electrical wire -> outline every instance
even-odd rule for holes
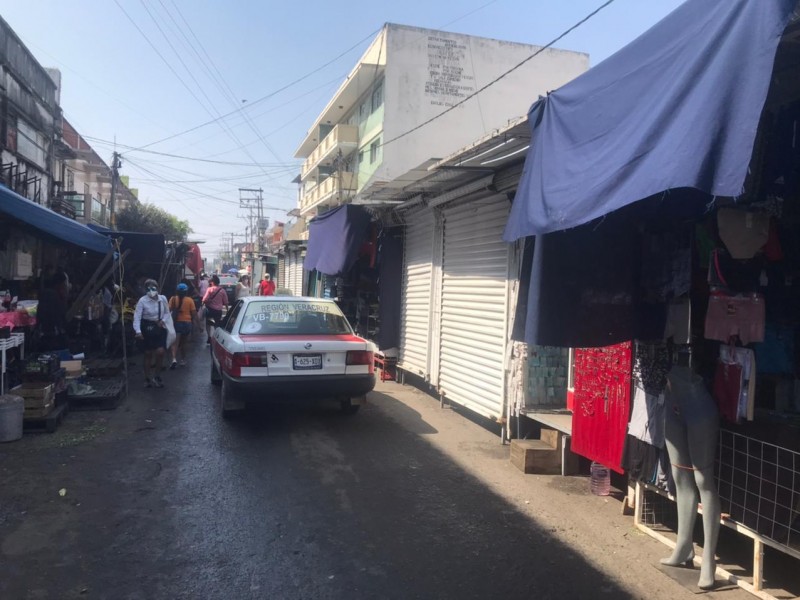
[[[318,72],[323,70],[377,34],[381,29],[379,28],[346,50],[322,65],[300,77],[277,89],[243,106],[221,116],[220,118],[226,118],[237,113],[248,110],[253,107],[307,79]],[[143,149],[186,134],[215,123],[219,119],[213,119],[185,130],[176,133],[139,147],[136,150]]]

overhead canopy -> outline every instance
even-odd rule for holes
[[[354,205],[344,205],[314,218],[309,225],[309,237],[307,251],[303,267],[308,271],[315,270],[327,275],[336,276],[346,273],[356,262],[360,248],[367,238],[371,217],[364,207]]]
[[[120,250],[123,251],[129,250],[129,260],[132,262],[161,264],[164,260],[165,252],[165,239],[163,234],[121,231],[114,230],[91,223],[88,227],[109,238],[121,239]]]
[[[113,247],[108,237],[99,234],[86,226],[35,203],[23,197],[4,186],[0,184],[0,212],[20,221],[33,228],[49,236],[93,252],[106,253]]]
[[[687,0],[683,5],[616,54],[533,105],[529,113],[533,140],[504,235],[506,241],[575,227],[637,201],[672,188],[695,188],[716,196],[737,196],[742,193],[759,121],[769,87],[777,46],[797,0]]]

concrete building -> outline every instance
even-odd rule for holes
[[[46,69],[42,67],[7,23],[0,17],[0,148],[0,182],[19,194],[41,205],[49,206],[53,183],[52,168],[54,141],[60,125],[60,111],[56,84]]]
[[[104,226],[111,226],[110,201],[111,193],[112,171],[109,166],[67,120],[63,118],[61,135],[56,144],[56,158],[54,176],[58,184],[56,193],[53,198],[53,209],[86,224],[91,223]],[[127,187],[127,177],[118,179],[115,194],[115,210],[119,210],[138,201],[135,194]]]
[[[590,64],[587,54],[550,48],[529,61],[522,63],[542,48],[535,46],[387,23],[309,129],[294,155],[304,160],[300,176],[299,215],[309,217],[343,203],[381,204],[387,187],[403,185],[402,176],[432,157],[444,157],[478,138],[506,125],[510,119],[527,112],[531,98],[560,86],[586,70]]]

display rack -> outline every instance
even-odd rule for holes
[[[750,528],[732,519],[723,516],[720,521],[722,525],[752,539],[753,545],[752,583],[718,566],[716,572],[717,577],[725,580],[765,600],[779,600],[764,590],[763,566],[764,556],[764,547],[769,546],[794,558],[800,560],[800,551],[788,545],[791,538],[784,544],[765,536]],[[668,537],[655,530],[652,525],[645,522],[646,506],[645,497],[647,493],[652,493],[674,502],[674,497],[665,491],[650,484],[637,481],[635,487],[635,498],[634,521],[636,527],[640,530],[671,548],[675,548],[676,543]],[[720,446],[722,450],[724,444],[730,443],[730,439],[725,436],[720,437]],[[702,556],[696,555],[694,559],[695,566],[699,567],[702,562]],[[725,509],[725,499],[721,498],[723,509]],[[698,513],[702,515],[702,508],[698,505]]]

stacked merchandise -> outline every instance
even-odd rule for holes
[[[10,393],[24,398],[24,429],[28,431],[41,431],[54,432],[68,408],[63,396],[66,389],[66,369],[61,368],[59,355],[52,353],[44,353],[31,356],[25,360],[22,371],[23,382],[12,389]]]

